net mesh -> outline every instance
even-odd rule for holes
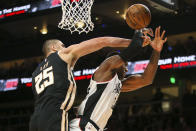
[[[79,32],[79,34],[83,32],[88,33],[88,32],[93,30],[94,26],[94,25],[91,20],[91,8],[93,4],[94,0],[61,0],[62,8],[62,19],[58,26],[58,27],[62,29],[69,30],[70,30],[72,34],[72,32]]]

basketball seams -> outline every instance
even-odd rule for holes
[[[129,26],[134,29],[140,29],[144,28],[150,24],[151,18],[150,10],[144,5],[140,4],[135,4],[131,6],[127,9],[126,17],[126,21]]]
[[[148,20],[144,22],[148,22],[146,23],[145,24],[145,25],[149,25],[151,20],[151,14],[149,12],[151,11],[146,7],[144,5],[143,12],[145,15],[147,19],[148,17]]]
[[[142,27],[142,24],[146,26],[146,24],[145,24],[145,15],[143,11],[146,10],[144,8],[141,8],[141,6],[137,5],[135,7],[137,9],[137,12],[139,14],[139,11],[140,11],[140,13],[142,13],[142,15],[138,15],[138,18],[140,18],[140,19],[138,19],[138,23],[140,23],[139,25],[140,25],[140,27]],[[139,20],[142,19],[142,21]],[[141,23],[143,23],[141,24]],[[140,10],[141,10],[141,11]],[[143,17],[144,16],[144,17]]]
[[[131,26],[133,28],[135,26],[137,26],[137,24],[134,18],[136,16],[132,16],[132,13],[131,15],[129,9],[127,13],[129,19],[125,19],[129,21],[128,22],[127,24]]]

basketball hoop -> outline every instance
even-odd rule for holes
[[[93,30],[94,26],[94,25],[91,20],[91,8],[93,4],[94,0],[61,0],[62,10],[62,19],[58,26],[58,27],[62,29],[69,30],[71,31],[71,33],[75,32],[79,32],[79,34],[83,32],[88,33],[88,32]]]

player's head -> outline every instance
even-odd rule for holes
[[[128,64],[126,61],[126,63],[122,65],[122,66],[115,70],[115,71],[117,74],[120,80],[122,80],[126,75],[127,70],[128,72],[127,65]],[[115,55],[119,55],[119,52],[115,51],[108,53],[107,57],[105,58],[107,58],[111,57]]]
[[[65,47],[63,43],[59,40],[55,39],[50,39],[52,40],[48,40],[44,42],[42,50],[44,54],[45,58],[46,57],[50,54],[60,50],[64,48]]]
[[[116,70],[118,76],[120,80],[124,79],[125,75],[126,77],[126,72],[128,71],[127,66],[128,65],[127,62],[124,64]]]

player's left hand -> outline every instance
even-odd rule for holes
[[[148,36],[142,36],[143,40],[143,41],[142,47],[144,47],[150,44],[151,42],[151,38]]]
[[[145,28],[141,29],[141,31],[142,32],[144,36],[142,37],[144,40],[142,47],[144,47],[150,44],[151,42],[151,38],[147,35],[150,35],[152,38],[154,36],[153,31],[151,28]]]
[[[141,29],[141,30],[144,35],[145,36],[151,35],[149,36],[154,37],[153,31],[152,28],[145,28]]]
[[[153,41],[151,42],[150,43],[150,44],[154,50],[158,51],[156,52],[161,52],[162,48],[163,48],[163,44],[167,41],[167,36],[164,40],[165,30],[164,30],[161,34],[160,36],[160,31],[161,27],[160,26],[156,28],[155,33],[155,37]]]

